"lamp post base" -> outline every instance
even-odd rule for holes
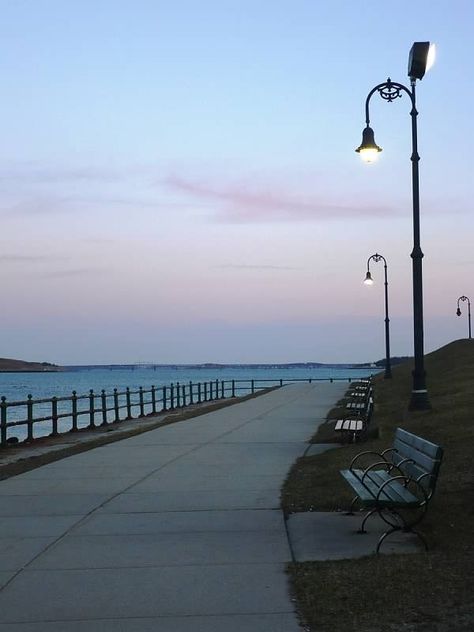
[[[388,368],[387,370],[386,368],[384,375],[384,379],[391,379],[392,377],[392,373],[390,368]]]
[[[413,390],[411,396],[410,402],[407,410],[413,411],[418,410],[430,410],[431,406],[426,389]]]

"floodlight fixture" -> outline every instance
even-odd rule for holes
[[[409,54],[408,69],[408,75],[413,82],[417,79],[421,80],[425,74],[433,65],[435,57],[435,45],[429,42],[415,42],[412,47]]]

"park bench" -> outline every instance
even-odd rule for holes
[[[373,399],[369,398],[366,409],[364,409],[350,413],[342,418],[336,419],[334,431],[341,435],[342,442],[350,441],[355,442],[365,433],[370,423],[373,410]]]
[[[371,384],[368,384],[364,390],[353,390],[348,393],[349,400],[346,404],[346,409],[354,411],[362,412],[366,411],[371,401],[373,402],[373,390]]]
[[[341,435],[343,441],[351,440],[354,442],[358,440],[366,430],[370,422],[373,410],[373,400],[371,383],[369,382],[360,386],[356,386],[348,393],[349,399],[346,405],[347,413],[340,418],[336,419],[334,428],[335,432]]]
[[[423,536],[413,528],[420,523],[424,516],[435,489],[444,450],[439,446],[423,438],[413,434],[401,428],[396,428],[394,442],[392,447],[380,453],[372,451],[361,452],[352,459],[349,469],[340,472],[356,494],[352,501],[349,512],[351,515],[356,504],[368,510],[363,519],[359,533],[364,533],[367,520],[372,514],[378,514],[389,527],[380,537],[376,549],[377,554],[381,545],[387,536],[396,531],[402,530],[416,534],[428,550],[427,544]],[[369,462],[364,466],[360,466],[364,461]]]

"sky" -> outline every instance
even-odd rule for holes
[[[376,95],[370,101],[371,123],[383,151],[377,164],[365,165],[354,151],[361,141],[367,92],[388,78],[408,85],[407,57],[413,41],[436,41],[437,62],[417,85],[424,298],[425,352],[468,335],[466,303],[461,303],[462,317],[456,317],[457,298],[473,295],[474,276],[471,148],[474,135],[472,38],[474,11],[473,0],[270,0],[0,0],[0,74],[3,97],[0,102],[0,357],[71,364],[154,362],[158,363],[343,362],[375,361],[384,357],[383,263],[370,263],[374,286],[363,286],[368,257],[379,251],[387,259],[392,356],[413,354],[411,151],[410,105],[406,95],[389,104]]]

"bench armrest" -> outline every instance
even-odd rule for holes
[[[393,467],[398,469],[401,473],[403,476],[404,472],[400,469],[402,468],[400,466],[404,465],[406,463],[414,463],[416,462],[412,459],[407,457],[407,458],[402,459],[401,461],[395,464],[396,463],[393,463]],[[405,475],[405,478],[409,479],[410,478]]]
[[[409,483],[413,483],[418,486],[421,491],[422,499],[420,502],[419,506],[426,508],[429,498],[424,487],[416,479],[408,478],[402,475],[398,476],[392,477],[384,482],[380,487],[377,493],[376,500],[377,505],[379,503],[380,497],[385,487],[389,485],[395,481],[404,481],[405,486]]]
[[[363,471],[362,478],[360,479],[363,484],[364,480],[364,479],[369,472],[373,469],[377,467],[385,467],[389,473],[390,473],[393,467],[393,464],[385,460],[381,461],[379,461],[374,463],[370,465]]]
[[[365,451],[358,454],[354,457],[353,458],[350,464],[349,469],[352,470],[354,465],[358,459],[364,456],[368,455],[372,455],[376,456],[380,459],[384,459],[382,460],[386,463],[388,463],[384,456],[384,452],[380,453],[375,451],[372,451],[368,450],[370,451]]]

